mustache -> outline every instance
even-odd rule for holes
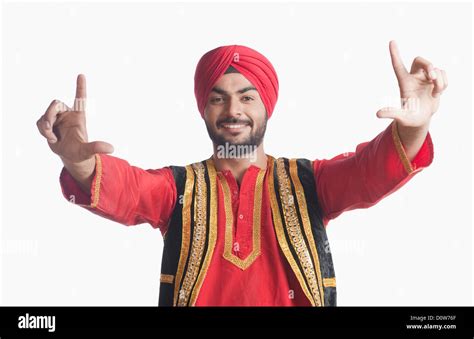
[[[252,126],[252,122],[250,120],[246,120],[237,118],[233,117],[235,118],[230,118],[222,119],[217,121],[217,125],[220,126],[223,124],[227,123],[242,124],[247,124],[251,126]]]

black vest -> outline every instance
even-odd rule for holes
[[[273,222],[280,250],[284,254],[304,293],[313,306],[336,306],[336,286],[334,269],[328,241],[318,202],[314,178],[312,162],[306,159],[298,159],[274,158],[270,156],[269,167],[268,189],[271,205]],[[207,160],[183,167],[171,166],[177,188],[177,201],[165,236],[161,270],[159,306],[194,306],[198,296],[213,254],[217,235],[217,174],[212,160]]]

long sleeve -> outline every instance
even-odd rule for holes
[[[64,167],[60,175],[60,183],[63,195],[69,201],[101,216],[125,225],[134,225],[148,222],[153,228],[160,228],[162,234],[166,233],[168,223],[175,205],[177,196],[175,183],[171,169],[167,167],[154,170],[145,170],[132,166],[122,159],[107,155],[96,155],[96,166],[90,192],[88,194],[81,189],[75,180]]]
[[[373,206],[383,198],[399,189],[417,173],[431,164],[433,157],[433,144],[429,133],[415,158],[410,162],[406,155],[397,130],[396,124],[392,122],[387,128],[370,142],[359,144],[354,152],[345,153],[328,160],[314,160],[313,165],[317,192],[323,215],[323,221],[325,225],[345,211]]]

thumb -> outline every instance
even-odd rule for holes
[[[114,151],[114,147],[110,144],[106,142],[100,141],[93,141],[95,142],[84,143],[82,146],[82,153],[87,157],[93,156],[95,154],[106,154],[111,153]]]
[[[377,111],[376,116],[379,118],[386,118],[398,120],[402,118],[406,113],[405,111],[399,108],[389,107],[385,107]]]

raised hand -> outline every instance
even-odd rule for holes
[[[401,103],[401,108],[391,107],[387,107],[383,108],[376,113],[379,118],[388,118],[396,120],[399,127],[404,127],[415,128],[427,126],[432,116],[438,109],[441,95],[446,88],[448,84],[447,76],[444,70],[434,67],[432,63],[421,57],[415,58],[412,64],[410,72],[407,71],[402,61],[395,41],[390,41],[389,47],[393,68],[398,81],[400,91]]]
[[[73,108],[70,108],[62,102],[58,100],[54,100],[49,106],[45,113],[37,122],[37,126],[40,132],[48,141],[49,146],[53,152],[59,155],[69,173],[73,176],[80,186],[86,193],[90,191],[96,164],[95,154],[100,153],[109,153],[113,152],[113,146],[108,143],[100,141],[88,142],[85,113],[86,95],[86,83],[84,75],[78,75],[77,80],[76,94]]]
[[[113,152],[113,146],[108,143],[100,141],[88,142],[85,113],[86,95],[86,83],[85,76],[81,74],[77,77],[76,95],[73,108],[69,107],[59,100],[54,100],[49,106],[45,113],[37,122],[37,126],[40,132],[48,141],[49,146],[53,152],[57,154],[66,162],[74,164],[83,162],[93,157],[97,153],[109,153]]]

